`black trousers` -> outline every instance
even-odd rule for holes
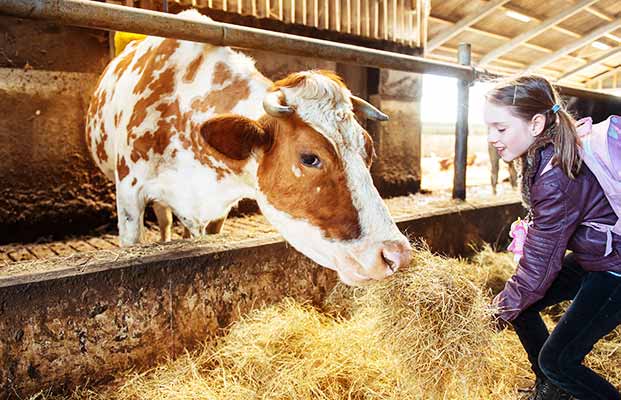
[[[595,343],[621,323],[621,278],[607,272],[586,272],[576,261],[572,253],[565,257],[560,274],[542,299],[521,313],[512,323],[527,354],[533,370],[538,377],[546,377],[556,385],[580,400],[594,399],[611,400],[621,400],[621,396],[617,390],[602,377],[582,364],[585,357],[592,349]],[[540,310],[563,301],[574,299],[553,331],[549,333],[540,315]]]

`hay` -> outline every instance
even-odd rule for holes
[[[253,312],[232,326],[228,334],[215,343],[207,344],[201,351],[180,357],[144,374],[129,374],[122,385],[96,395],[90,393],[84,398],[129,400],[146,399],[231,399],[474,399],[517,399],[517,387],[526,385],[532,377],[525,355],[515,334],[510,331],[495,334],[490,323],[490,284],[498,274],[507,277],[514,267],[509,256],[496,254],[487,247],[470,262],[434,256],[424,248],[416,252],[411,268],[402,269],[394,278],[366,288],[350,289],[340,285],[327,300],[326,309],[320,310],[288,300],[281,304]],[[617,330],[596,348],[586,361],[618,385],[621,381],[621,336]],[[552,325],[550,317],[545,320]]]

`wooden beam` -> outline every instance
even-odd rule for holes
[[[433,51],[434,49],[448,41],[463,31],[470,26],[476,23],[504,5],[511,0],[491,0],[487,5],[465,17],[456,23],[453,27],[449,28],[435,36],[432,40],[430,40],[427,47],[429,52]]]
[[[512,39],[510,37],[487,31],[486,31],[471,27],[468,27],[467,30],[471,32],[483,35],[488,37],[497,39],[498,40],[509,41]],[[522,46],[545,53],[551,54],[554,51],[548,48],[526,42],[522,44]],[[430,16],[429,20],[436,22],[452,25],[456,23],[434,16]],[[565,56],[570,58],[574,61],[582,63],[586,63],[587,61],[581,58],[569,55]]]
[[[621,53],[621,46],[612,49],[603,55],[591,61],[584,65],[565,73],[559,77],[559,80],[564,80],[581,72],[588,68],[593,66],[604,62],[608,59],[616,55],[617,54]]]
[[[607,14],[607,13],[600,9],[595,7],[587,7],[586,11],[597,17],[602,19],[608,22],[614,21],[614,17],[611,16]]]
[[[521,8],[511,5],[506,5],[502,8],[507,10],[517,12],[526,16],[530,18],[535,22],[541,22],[542,19],[531,14],[527,11]],[[581,38],[582,36],[581,34],[562,27],[557,25],[557,26],[552,27],[552,29],[577,39]]]
[[[593,78],[592,78],[585,83],[589,85],[590,85],[594,83],[598,83],[600,86],[602,81],[611,77],[615,74],[619,73],[621,70],[621,65],[618,66]]]
[[[610,32],[620,27],[621,27],[621,17],[595,30],[579,39],[565,46],[554,53],[532,64],[528,67],[527,71],[531,71],[543,67],[572,52],[592,42],[605,34]]]
[[[483,66],[500,57],[526,42],[539,35],[545,31],[589,6],[597,2],[599,0],[582,0],[571,7],[552,17],[540,23],[538,26],[519,35],[507,43],[493,50],[487,54],[480,60],[479,64]]]

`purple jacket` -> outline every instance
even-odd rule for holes
[[[496,297],[495,302],[501,309],[499,317],[510,322],[531,305],[543,297],[559,273],[564,255],[567,249],[572,250],[581,266],[587,271],[612,271],[621,273],[621,237],[613,235],[613,252],[604,258],[606,246],[606,234],[580,224],[587,221],[613,225],[618,220],[596,178],[584,163],[579,174],[574,180],[568,178],[557,165],[541,176],[541,173],[554,153],[552,144],[539,151],[537,170],[531,186],[531,202],[533,210],[533,223],[529,228],[524,248],[524,253],[514,274],[507,282],[503,291]]]

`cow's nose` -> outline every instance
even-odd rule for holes
[[[383,243],[381,252],[382,258],[386,266],[386,275],[388,276],[393,274],[401,267],[407,265],[410,261],[412,248],[407,240],[399,241],[394,240],[392,241],[387,241]]]

